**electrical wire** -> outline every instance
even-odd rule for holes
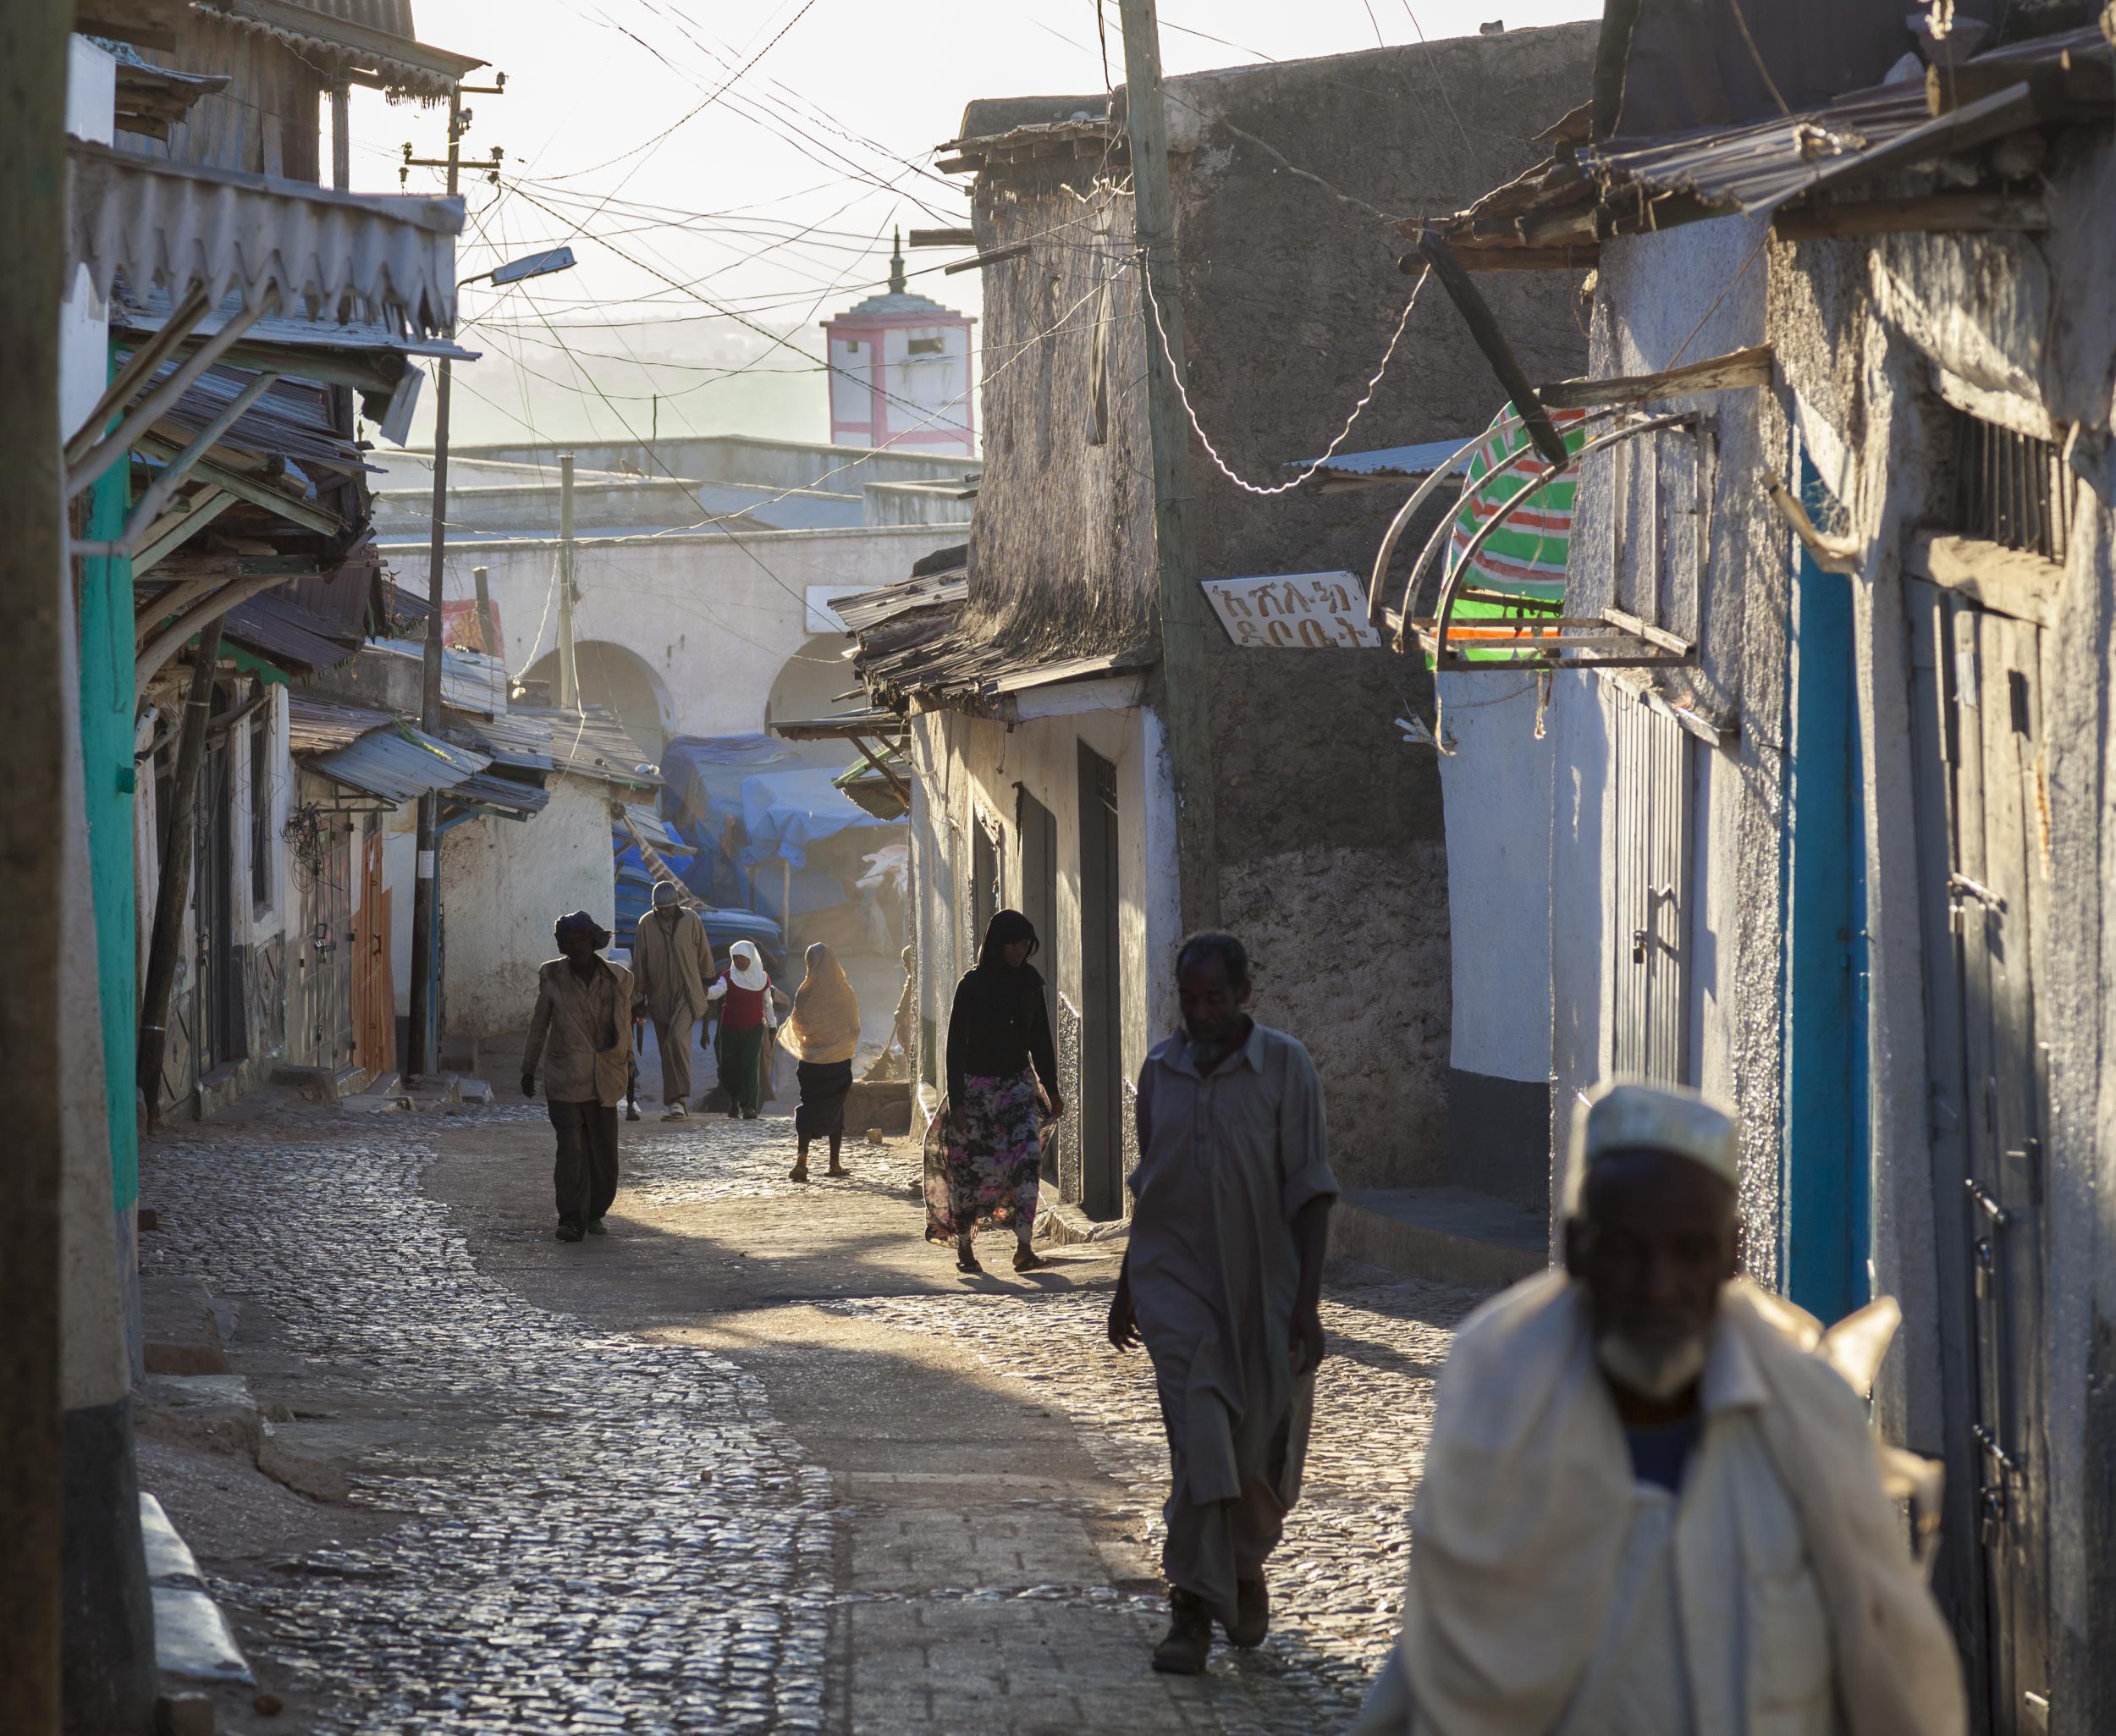
[[[1237,487],[1255,496],[1273,497],[1298,488],[1328,463],[1368,405],[1389,366],[1431,269],[1422,271],[1401,314],[1379,364],[1343,424],[1320,457],[1307,465],[1293,480],[1273,486],[1259,485],[1244,479],[1226,463],[1201,422],[1174,358],[1157,295],[1153,289],[1145,251],[1142,249],[1138,255],[1142,294],[1149,312],[1165,361],[1193,428],[1216,467]]]

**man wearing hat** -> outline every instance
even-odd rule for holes
[[[1513,1286],[1465,1321],[1438,1383],[1434,1431],[1411,1524],[1410,1576],[1402,1637],[1355,1728],[1358,1736],[1957,1736],[1966,1728],[1959,1664],[1950,1634],[1914,1564],[1861,1399],[1886,1335],[1853,1373],[1843,1336],[1738,1276],[1738,1131],[1732,1118],[1693,1092],[1622,1080],[1596,1092],[1575,1135],[1564,1267]],[[1852,1319],[1894,1320],[1886,1301]]]
[[[558,1138],[554,1174],[559,1240],[578,1243],[585,1233],[604,1234],[603,1216],[614,1199],[617,1180],[617,1117],[626,1093],[634,989],[630,972],[599,956],[612,937],[586,911],[576,911],[555,923],[555,938],[562,956],[540,967],[538,993],[523,1060],[521,1084],[524,1095],[534,1097],[541,1063],[548,1111]]]

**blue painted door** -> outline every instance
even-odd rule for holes
[[[1871,1132],[1869,1121],[1865,833],[1851,579],[1821,570],[1796,541],[1792,573],[1784,807],[1784,1050],[1786,1070],[1782,1271],[1785,1293],[1827,1324],[1871,1298]],[[1811,515],[1825,523],[1833,508],[1811,463],[1801,456],[1802,494]]]

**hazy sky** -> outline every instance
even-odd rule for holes
[[[484,58],[508,76],[506,95],[474,96],[466,160],[504,150],[500,185],[466,179],[471,221],[459,256],[464,275],[540,246],[570,242],[581,259],[576,270],[499,292],[478,284],[464,290],[462,341],[484,358],[457,371],[453,438],[467,441],[636,434],[736,430],[796,438],[827,438],[824,388],[815,363],[758,333],[789,333],[801,350],[820,351],[813,324],[872,292],[886,276],[890,226],[945,226],[966,219],[965,181],[932,172],[933,146],[954,135],[966,102],[978,96],[1098,91],[1105,87],[1095,0],[974,0],[947,6],[855,0],[414,0],[423,41]],[[1165,68],[1172,74],[1471,34],[1492,18],[1514,29],[1600,15],[1595,0],[1171,0],[1160,10]],[[401,145],[423,157],[444,153],[444,111],[391,104],[361,91],[353,108],[355,189],[396,191]],[[978,274],[940,275],[951,252],[910,254],[914,287],[975,315]],[[1116,0],[1105,0],[1112,77],[1123,76]],[[413,169],[407,190],[438,191],[438,173]]]

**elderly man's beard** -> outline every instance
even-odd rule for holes
[[[1693,1333],[1661,1343],[1650,1342],[1613,1329],[1598,1336],[1595,1352],[1601,1366],[1608,1379],[1639,1397],[1655,1402],[1667,1402],[1681,1393],[1701,1376],[1707,1357],[1705,1336]]]

